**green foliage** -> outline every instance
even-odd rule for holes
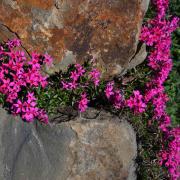
[[[172,46],[171,51],[173,62],[173,68],[168,79],[165,84],[166,91],[168,94],[170,99],[168,103],[167,104],[167,111],[170,116],[171,116],[173,125],[176,126],[180,124],[180,28],[179,28],[173,33],[172,38]],[[171,0],[168,13],[173,15],[180,16],[180,3],[177,2],[180,0]]]
[[[4,95],[0,93],[0,105],[4,106],[3,105],[5,101],[4,98]]]
[[[148,121],[151,119],[150,115],[152,114],[150,109],[146,113],[141,116],[133,116],[132,113],[128,112],[131,122],[137,133],[138,149],[138,155],[137,160],[138,166],[137,170],[138,180],[149,180],[154,179],[152,180],[168,179],[168,175],[166,169],[159,166],[157,157],[157,153],[159,152],[162,139],[162,135],[158,128],[157,122],[152,122]],[[172,46],[171,51],[173,62],[173,68],[168,79],[165,84],[165,88],[167,93],[169,97],[169,101],[167,104],[167,112],[171,117],[173,125],[176,126],[180,124],[180,28],[173,33],[172,40]],[[141,78],[143,84],[143,78],[145,81],[148,80],[145,73],[151,73],[147,67],[145,63],[144,63],[137,67],[137,68],[140,75],[135,82],[130,83],[130,86],[127,86],[127,88],[133,89],[137,87],[141,84]],[[180,16],[180,5],[179,0],[171,0],[168,12],[168,16],[170,17],[173,15]],[[146,15],[144,22],[154,17],[155,15],[154,7],[151,4]],[[136,77],[138,74],[132,71],[127,74],[129,74]],[[151,123],[151,127],[147,124]]]
[[[175,16],[179,16],[180,18],[180,1],[178,0],[170,0],[168,14]]]
[[[138,90],[140,89],[142,93],[143,93],[146,82],[148,82],[150,77],[149,75],[152,73],[151,69],[147,66],[147,62],[145,61],[140,65],[135,68],[134,68],[130,70],[122,77],[122,81],[118,82],[118,83],[123,85],[119,88],[123,88],[126,100],[130,95],[132,95],[133,90]]]
[[[138,155],[136,161],[138,163],[137,172],[137,179],[140,180],[156,180],[165,179],[168,177],[167,170],[161,166],[160,166],[157,158],[157,154],[158,154],[161,148],[162,140],[162,134],[158,127],[158,125],[157,121],[152,121],[152,116],[153,114],[151,105],[148,105],[148,108],[144,114],[138,116],[133,114],[133,113],[126,109],[123,113],[127,116],[128,116],[130,120],[129,122],[131,123],[135,130],[137,135],[138,149]],[[123,81],[127,79],[129,79],[129,81],[124,85],[126,97],[130,96],[133,90],[140,89],[142,94],[145,89],[145,83],[149,81],[151,76],[149,76],[152,72],[148,66],[147,65],[147,61],[146,61],[134,69],[130,70],[123,78]]]
[[[70,90],[65,90],[62,88],[62,84],[59,82],[70,82],[72,81],[70,77],[71,76],[71,72],[75,70],[75,65],[70,65],[66,72],[61,71],[50,76],[48,80],[49,84],[48,88],[42,89],[43,88],[36,90],[36,94],[38,101],[38,107],[44,109],[48,112],[49,115],[53,115],[56,111],[57,108],[62,107],[68,107],[70,106],[76,108],[76,105],[80,98],[82,93],[86,92],[88,95],[88,99],[92,105],[97,107],[98,103],[102,105],[104,100],[102,99],[105,97],[100,95],[104,92],[105,85],[105,81],[101,81],[99,85],[99,86],[96,87],[90,77],[90,73],[93,69],[92,65],[89,63],[85,62],[82,66],[85,71],[85,73],[81,76],[79,78],[77,82],[78,82],[78,86],[74,89]]]
[[[126,115],[128,115],[131,120],[130,122],[133,126],[135,130],[137,135],[138,149],[138,155],[136,161],[138,163],[137,172],[137,179],[140,180],[157,180],[166,179],[168,176],[166,169],[162,168],[159,164],[157,157],[157,155],[159,152],[161,148],[162,140],[162,136],[161,132],[158,127],[157,121],[151,121],[151,111],[150,108],[148,112],[142,115],[136,116],[134,116],[131,112],[127,112]]]
[[[155,17],[156,14],[155,7],[151,1],[150,1],[148,10],[147,10],[144,20],[144,22],[147,22],[147,20],[152,19],[154,17]]]
[[[172,55],[173,61],[173,68],[168,79],[165,84],[166,91],[168,94],[170,99],[167,105],[167,110],[172,119],[173,125],[177,125],[180,124],[180,60],[180,43],[179,45],[180,37],[180,29],[178,29],[173,35]]]

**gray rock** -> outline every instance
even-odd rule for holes
[[[134,56],[124,68],[119,76],[119,77],[125,74],[126,74],[127,70],[134,68],[142,63],[143,63],[147,56],[146,46],[143,42],[142,44],[140,43],[139,42],[139,46],[135,55]]]
[[[52,124],[47,126],[39,123],[29,124],[22,121],[9,115],[2,109],[0,109],[0,115],[1,119],[0,128],[0,179],[3,180],[107,180],[119,180],[123,179],[132,180],[136,179],[135,172],[135,167],[134,160],[136,156],[136,143],[135,134],[131,126],[126,122],[124,118],[119,118],[104,111],[98,113],[95,109],[90,109],[80,117],[75,118],[74,121],[71,121],[58,124]],[[95,114],[94,118],[91,113]]]
[[[142,46],[141,44],[137,52],[134,57],[133,57],[128,65],[127,69],[130,69],[135,67],[140,64],[145,60],[147,56],[146,46],[143,42]]]
[[[7,39],[13,39],[18,37],[14,34],[16,33],[13,33],[4,25],[0,22],[0,42],[5,41],[9,40]]]

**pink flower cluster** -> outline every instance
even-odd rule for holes
[[[138,90],[134,91],[133,90],[133,94],[130,98],[130,99],[127,100],[126,103],[127,106],[135,112],[133,113],[137,113],[136,114],[145,112],[146,105],[143,101],[143,97]]]
[[[47,124],[48,120],[46,113],[42,110],[37,107],[36,98],[33,92],[33,88],[36,88],[40,86],[44,88],[46,87],[48,83],[46,79],[48,78],[44,76],[43,77],[40,71],[41,66],[40,64],[46,63],[51,65],[52,60],[49,55],[41,56],[36,53],[32,53],[32,56],[30,60],[27,59],[24,51],[18,50],[17,51],[16,47],[20,49],[21,42],[17,39],[9,41],[4,45],[0,45],[0,93],[5,94],[6,101],[9,105],[12,111],[15,115],[19,115],[28,122],[32,122],[35,118],[39,118],[40,122],[41,121]]]
[[[78,64],[76,64],[71,67],[70,65],[71,70],[67,76],[62,78],[60,82],[60,87],[64,90],[72,91],[73,93],[77,95],[76,92],[81,89],[83,88],[84,93],[78,96],[80,96],[80,100],[78,100],[78,108],[80,112],[84,112],[87,109],[89,100],[87,99],[88,93],[87,95],[86,90],[92,85],[92,83],[95,88],[99,86],[100,80],[100,72],[95,68],[90,68],[92,67],[85,69],[82,65]]]
[[[160,164],[166,166],[168,169],[172,179],[178,180],[180,176],[180,171],[179,166],[180,164],[177,162],[180,162],[180,129],[178,126],[177,128],[173,128],[167,135],[166,133],[166,140],[169,140],[170,142],[167,148],[164,147],[162,148],[167,150],[162,150],[159,155],[161,157]],[[174,138],[173,139],[173,140],[170,139]]]
[[[70,76],[70,81],[64,80],[63,80],[60,82],[62,86],[63,89],[66,90],[73,90],[77,88],[77,87],[81,85],[78,83],[78,79],[79,80],[81,76],[83,76],[86,71],[85,70],[80,64],[75,64],[75,70],[73,71],[71,71]]]
[[[81,98],[78,103],[78,108],[80,112],[84,112],[87,108],[88,106],[88,102],[89,102],[87,98],[87,94],[86,93],[82,93],[81,96]]]
[[[22,118],[28,122],[32,122],[36,118],[42,122],[47,123],[48,123],[48,117],[46,113],[44,113],[46,112],[38,108],[37,107],[37,102],[36,104],[37,99],[35,98],[34,93],[32,93],[28,92],[28,93],[25,100],[23,102],[19,99],[18,98],[17,102],[12,105],[12,109],[14,113],[13,114],[17,115],[21,115]]]
[[[165,137],[164,141],[168,140],[171,135],[175,140],[170,141],[168,149],[163,144],[162,149],[160,155],[161,161],[161,165],[165,165],[168,169],[171,176],[171,179],[176,180],[180,177],[180,173],[178,170],[180,167],[180,156],[179,152],[180,148],[179,138],[180,130],[179,128],[170,129],[171,122],[170,118],[166,112],[166,103],[168,99],[167,95],[165,94],[163,84],[167,78],[172,67],[172,60],[170,56],[171,38],[171,33],[178,27],[179,18],[175,17],[170,21],[165,18],[167,9],[169,2],[168,0],[155,0],[153,1],[157,8],[157,16],[153,19],[149,21],[147,25],[143,27],[140,39],[145,42],[148,46],[152,46],[153,49],[150,54],[148,58],[148,65],[154,70],[154,74],[151,81],[147,83],[146,87],[146,91],[144,97],[146,103],[151,102],[154,107],[154,118],[159,120],[159,126],[163,133]]]
[[[109,101],[110,102],[112,103],[115,108],[115,109],[119,109],[123,107],[124,107],[124,99],[122,93],[121,94],[120,90],[115,90],[114,86],[114,82],[111,82],[107,83],[107,84],[104,91],[106,97]]]
[[[157,13],[158,19],[160,19],[164,17],[165,17],[166,13],[166,9],[167,9],[169,4],[169,0],[153,0],[154,6],[155,4],[157,9]]]
[[[96,69],[94,68],[90,73],[91,80],[93,81],[95,86],[98,86],[100,82],[100,72]]]
[[[81,87],[85,85],[80,84],[82,83],[78,81],[81,79],[79,78],[87,76],[87,72],[88,73],[80,64],[75,64],[75,70],[71,71],[70,74],[70,82],[69,80],[69,76],[67,80],[62,80],[61,83],[63,89],[68,90],[74,90],[78,87],[81,86]],[[85,77],[89,80],[90,79],[93,83],[95,87],[99,86],[100,80],[100,72],[95,68],[93,68],[89,73],[89,77]],[[88,83],[86,85],[90,83],[88,81]]]

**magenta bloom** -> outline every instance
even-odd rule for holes
[[[85,69],[79,64],[75,64],[76,69],[79,76],[81,76],[85,73]]]
[[[151,81],[146,84],[147,90],[145,93],[145,98],[146,102],[151,102],[154,107],[154,119],[158,120],[160,130],[164,133],[164,143],[174,138],[169,144],[169,147],[166,149],[163,143],[162,146],[162,150],[159,156],[161,159],[159,164],[164,165],[167,167],[172,180],[178,180],[180,177],[179,165],[180,163],[180,129],[176,128],[171,130],[170,123],[171,125],[171,118],[167,115],[166,110],[166,103],[168,99],[167,95],[164,93],[164,89],[163,84],[167,78],[172,68],[172,61],[170,56],[171,38],[171,34],[178,26],[179,18],[175,17],[170,20],[166,19],[166,11],[168,7],[169,0],[154,0],[153,2],[157,9],[157,16],[153,19],[149,21],[147,25],[142,28],[141,36],[141,40],[145,42],[149,46],[153,46],[152,50],[148,58],[148,65],[154,70],[154,74],[151,79]],[[131,109],[135,107],[134,103],[133,98],[129,98],[131,99],[126,102]]]
[[[87,108],[88,107],[88,103],[87,94],[85,93],[84,92],[81,96],[81,98],[79,102],[78,103],[78,108],[80,112],[84,112]]]
[[[7,44],[10,49],[16,47],[20,47],[21,45],[21,41],[18,39],[12,39],[14,40],[9,40],[7,43]]]
[[[67,82],[61,81],[62,88],[66,90],[69,90],[69,84]]]
[[[49,119],[47,114],[44,110],[40,109],[39,108],[38,115],[38,120],[46,124],[50,123],[49,122]]]
[[[170,132],[168,130],[167,135],[167,139],[171,141],[170,142],[168,145],[168,148],[165,148],[163,145],[163,148],[159,154],[160,160],[160,165],[164,165],[163,164],[168,168],[169,172],[171,175],[171,179],[174,180],[178,180],[180,176],[179,166],[180,164],[180,129],[178,126],[177,128],[173,128]],[[173,140],[172,138],[173,136]]]
[[[90,76],[92,80],[93,81],[95,86],[98,86],[100,81],[100,72],[96,69],[95,68],[90,72]]]
[[[53,65],[52,62],[53,64],[53,59],[50,55],[46,53],[44,56],[45,57],[45,61],[44,59],[46,65],[49,67]]]
[[[34,116],[32,112],[27,110],[26,109],[26,113],[23,114],[22,117],[24,119],[28,122],[33,122],[35,117]]]
[[[77,81],[79,77],[79,73],[78,75],[77,71],[73,71],[73,73],[72,71],[70,77],[73,81]]]
[[[122,98],[122,93],[118,90],[117,89],[114,93],[112,100],[113,106],[117,109],[119,109],[123,107],[124,103],[123,96]]]
[[[126,104],[129,108],[134,110],[134,113],[141,113],[145,111],[146,105],[143,101],[143,97],[138,90],[134,91],[133,90],[133,94],[127,101],[126,99]]]
[[[16,114],[20,114],[22,111],[23,107],[23,103],[18,99],[17,104],[16,102],[13,106],[13,108]]]
[[[107,98],[108,99],[110,99],[111,96],[114,95],[113,88],[114,90],[114,82],[109,82],[106,86],[105,91],[104,91]]]
[[[68,82],[69,88],[69,89],[74,90],[72,89],[76,89],[78,84],[74,81],[69,83]]]
[[[12,112],[15,115],[19,115],[28,122],[34,121],[38,116],[40,110],[37,106],[37,100],[33,93],[30,89],[36,88],[40,86],[43,88],[47,86],[47,77],[41,74],[41,62],[40,55],[36,53],[32,53],[32,58],[28,61],[24,52],[19,50],[18,51],[14,50],[15,47],[19,47],[21,44],[20,40],[16,39],[7,42],[8,48],[9,46],[9,51],[5,53],[5,49],[0,45],[0,59],[1,63],[0,66],[0,93],[4,94]],[[51,60],[49,55],[45,55],[45,62],[49,63]],[[21,97],[22,89],[27,93],[27,97]]]

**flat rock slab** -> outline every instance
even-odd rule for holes
[[[124,120],[103,111],[93,118],[91,114],[97,112],[94,110],[88,110],[89,112],[85,116],[76,118],[72,121],[62,123],[55,125],[45,126],[37,123],[35,124],[30,124],[22,122],[19,118],[15,118],[8,114],[2,109],[0,109],[0,116],[1,120],[0,127],[0,179],[3,180],[125,180],[123,179],[132,180],[136,179],[135,172],[135,167],[134,160],[136,156],[136,143],[135,134],[131,126]]]
[[[30,52],[34,50],[43,53],[47,52],[57,60],[55,68],[50,70],[48,72],[66,68],[68,64],[76,62],[83,62],[92,58],[96,59],[96,64],[106,78],[111,77],[120,73],[128,66],[128,64],[136,52],[141,27],[143,18],[148,6],[149,0],[0,0],[0,23],[7,27],[14,34],[21,39],[26,50]],[[7,39],[8,35],[4,34],[4,30],[0,27],[0,39]]]

